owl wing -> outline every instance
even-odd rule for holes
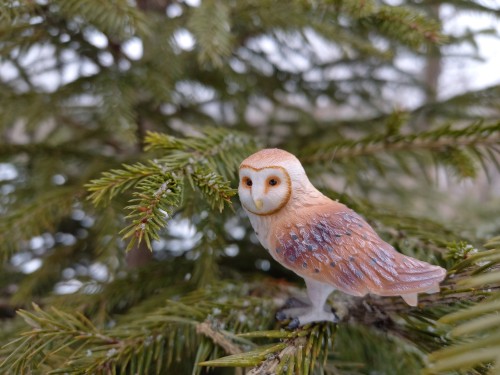
[[[300,208],[293,217],[283,218],[275,225],[271,233],[270,249],[274,258],[301,276],[329,284],[346,293],[357,296],[361,296],[370,293],[386,296],[402,295],[412,305],[416,305],[416,293],[439,291],[439,284],[445,276],[446,272],[443,268],[403,255],[381,239],[366,221],[353,211],[337,202],[326,199],[324,204]]]

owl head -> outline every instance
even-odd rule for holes
[[[264,149],[250,156],[241,163],[239,171],[239,186],[238,191],[241,203],[246,210],[253,214],[262,216],[276,213],[286,206],[293,197],[310,185],[309,181],[299,160],[293,155],[283,150],[277,149]]]

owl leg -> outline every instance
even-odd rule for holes
[[[285,303],[283,307],[283,309],[293,308],[300,307],[309,307],[311,306],[311,302],[308,298],[307,296],[293,296],[288,299]]]
[[[302,311],[297,311],[298,313],[288,327],[292,329],[312,322],[325,321],[338,322],[338,317],[328,309],[325,309],[325,303],[328,297],[333,291],[335,288],[329,285],[309,279],[305,279],[308,296],[313,306],[307,308],[303,308]]]

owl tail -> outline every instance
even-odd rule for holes
[[[408,305],[413,306],[417,306],[418,302],[418,294],[416,293],[413,293],[409,294],[405,294],[401,295],[401,296]]]
[[[408,294],[402,294],[401,296],[406,303],[411,306],[417,306],[418,302],[418,293],[412,293]],[[424,292],[428,294],[439,293],[440,289],[439,284],[434,285]]]

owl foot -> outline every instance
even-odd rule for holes
[[[287,329],[292,330],[296,329],[300,326],[300,322],[298,318],[293,318],[289,324],[288,323]]]
[[[337,323],[339,320],[338,316],[327,307],[322,310],[317,310],[310,307],[306,307],[292,308],[286,309],[279,311],[276,315],[276,319],[280,321],[288,319],[292,319],[287,327],[289,329],[294,329],[298,327],[312,322],[327,321]]]
[[[292,319],[290,323],[287,328],[290,329],[295,329],[299,327],[313,322],[328,321],[335,323],[339,322],[339,318],[336,314],[332,312],[312,310],[309,310],[306,314],[298,316]]]
[[[311,306],[307,306],[305,307],[296,307],[286,308],[277,312],[276,314],[276,318],[279,322],[280,321],[296,317],[300,315],[306,314],[307,312],[311,311]]]
[[[284,304],[282,309],[276,313],[276,318],[279,322],[287,319],[292,318],[302,313],[311,309],[312,308],[311,303],[307,297],[290,297]]]

